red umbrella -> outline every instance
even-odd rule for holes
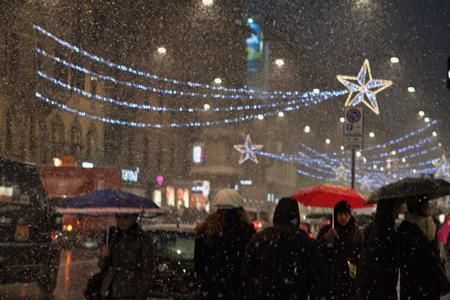
[[[367,196],[361,194],[354,189],[344,186],[329,184],[320,184],[320,185],[312,187],[301,189],[294,194],[292,198],[298,201],[302,204],[306,206],[316,207],[333,208],[338,202],[342,200],[346,200],[350,204],[352,208],[365,208],[372,207],[372,205],[366,205],[365,202],[367,200]]]

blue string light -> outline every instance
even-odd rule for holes
[[[189,81],[185,82],[158,76],[149,72],[137,70],[133,68],[121,64],[117,64],[107,59],[90,53],[72,44],[57,37],[48,31],[37,25],[32,25],[35,30],[51,39],[60,45],[71,50],[71,51],[86,57],[92,60],[106,65],[109,67],[125,72],[154,80],[167,82],[177,85],[184,85],[193,88],[201,88],[216,91],[220,91],[236,93],[243,93],[249,95],[245,97],[241,95],[232,95],[214,94],[210,95],[206,94],[201,94],[194,96],[197,97],[201,96],[205,98],[209,97],[225,99],[227,98],[236,99],[256,99],[251,94],[263,95],[263,98],[267,98],[274,99],[280,96],[283,98],[296,98],[300,96],[309,97],[316,96],[317,94],[313,92],[285,91],[274,91],[276,92],[264,91],[259,93],[251,89],[246,88],[229,88],[221,86],[216,86]],[[177,94],[176,90],[164,90],[153,88],[155,93],[158,93]],[[188,92],[178,92],[182,96],[189,96],[192,94]],[[336,96],[347,94],[347,90],[341,90]],[[37,49],[38,53],[42,54],[44,51],[41,49]]]
[[[186,107],[173,108],[162,106],[156,106],[125,101],[90,93],[88,91],[72,86],[53,77],[40,70],[38,70],[36,75],[56,85],[61,88],[78,93],[78,94],[91,99],[101,101],[108,103],[133,109],[144,110],[168,112],[210,112],[208,111],[217,112],[228,112],[249,110],[266,109],[275,108],[280,106],[295,105],[299,104],[306,107],[309,105],[308,99],[293,100],[285,102],[279,102],[266,104],[244,105],[224,107],[216,107],[208,109],[203,108],[191,107],[186,108]],[[328,99],[327,95],[322,97],[323,98],[310,101],[314,104],[317,104]]]
[[[191,128],[207,126],[229,125],[235,123],[256,120],[260,120],[270,116],[276,115],[280,112],[292,111],[300,109],[300,106],[289,106],[284,108],[269,112],[262,113],[257,115],[248,115],[232,118],[227,118],[218,120],[204,121],[200,122],[196,121],[192,122],[182,123],[173,122],[167,125],[128,121],[103,117],[85,112],[68,106],[60,102],[51,99],[36,91],[35,95],[37,99],[51,105],[71,113],[97,121],[99,121],[110,124],[134,127],[147,128]]]
[[[112,76],[102,74],[95,72],[76,64],[74,64],[60,57],[51,54],[40,48],[35,48],[36,52],[40,55],[74,70],[99,79],[104,81],[108,81],[115,84],[148,92],[159,94],[175,96],[190,97],[204,99],[223,100],[227,99],[238,100],[248,100],[267,101],[267,99],[273,100],[279,98],[279,97],[273,95],[266,97],[243,97],[234,95],[210,94],[175,90],[171,89],[165,89],[157,88],[143,84],[118,79]],[[338,97],[347,94],[348,91],[344,90],[338,91],[323,91],[318,94],[311,92],[298,93],[294,96],[290,97],[283,96],[282,99],[293,98],[300,98],[312,102],[313,105],[322,102],[321,99],[327,99],[331,97]]]

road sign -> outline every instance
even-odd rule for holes
[[[346,107],[344,113],[344,146],[353,149],[357,149],[362,148],[363,144],[363,113],[363,109],[360,107]]]

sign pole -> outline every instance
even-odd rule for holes
[[[351,188],[354,189],[355,185],[355,150],[353,147],[351,153],[351,157],[352,155],[351,160]]]

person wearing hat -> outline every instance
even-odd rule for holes
[[[400,291],[401,299],[428,299],[426,300],[440,299],[440,289],[439,270],[440,258],[436,238],[436,226],[429,212],[429,200],[425,198],[418,199],[412,198],[407,200],[407,206],[408,210],[403,221],[399,227],[398,232],[400,252]]]
[[[315,241],[309,238],[305,232],[299,228],[300,222],[300,216],[298,202],[290,198],[281,198],[276,207],[273,218],[273,225],[254,235],[248,246],[243,263],[241,279],[243,283],[242,294],[242,299],[317,299],[321,292],[322,282],[322,261],[318,250]]]
[[[219,191],[215,196],[212,203],[216,207],[217,211],[209,215],[204,222],[199,225],[196,229],[194,260],[195,271],[200,281],[201,299],[238,299],[240,291],[240,281],[241,263],[248,243],[255,232],[243,207],[243,198],[236,190],[227,188]]]
[[[361,241],[361,233],[352,214],[352,210],[350,205],[347,201],[343,200],[334,205],[334,226],[328,224],[322,227],[317,237],[321,254],[324,260],[325,268],[324,274],[329,285],[328,292],[329,290],[328,299],[355,299],[356,293],[354,286],[354,280],[360,247]]]

